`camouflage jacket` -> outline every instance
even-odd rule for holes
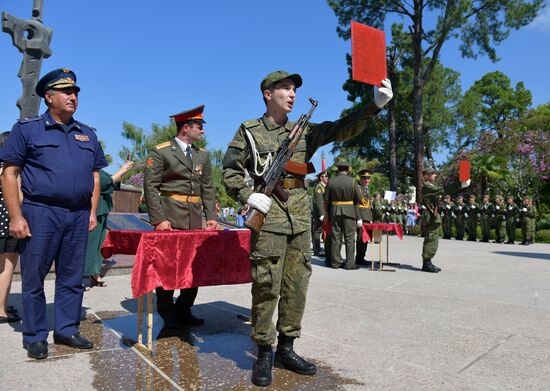
[[[284,126],[277,125],[264,116],[241,124],[229,145],[223,160],[223,177],[225,186],[229,195],[242,204],[246,204],[248,197],[254,192],[253,188],[245,183],[246,172],[255,180],[259,179],[254,173],[256,168],[260,171],[261,167],[254,167],[254,162],[251,151],[250,141],[247,136],[246,129],[252,136],[261,160],[266,159],[270,152],[274,158],[279,147],[295,123],[288,120]],[[307,163],[319,147],[335,141],[343,141],[353,138],[365,129],[368,121],[379,111],[376,106],[370,105],[366,109],[356,111],[334,122],[328,121],[318,124],[310,123],[304,132],[291,159],[294,163]],[[272,196],[273,203],[266,217],[262,230],[270,232],[285,234],[297,234],[310,229],[311,220],[308,194],[305,188],[289,189],[290,196],[286,203]]]
[[[441,224],[441,217],[438,210],[437,211],[438,207],[441,196],[444,195],[443,188],[432,183],[427,181],[423,183],[422,192],[422,202],[426,207],[427,215],[429,216],[427,224]]]

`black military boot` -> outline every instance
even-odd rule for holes
[[[253,384],[259,387],[265,387],[269,386],[272,382],[272,368],[273,358],[272,349],[271,345],[258,345],[258,357],[253,367],[252,380],[251,378]]]
[[[434,273],[438,273],[441,269],[432,264],[431,260],[429,259],[427,260],[423,260],[423,262],[422,271],[427,272]]]
[[[315,364],[308,362],[295,353],[293,349],[293,342],[295,338],[286,336],[282,334],[279,334],[277,348],[275,354],[274,363],[275,367],[289,370],[302,375],[316,375],[316,368]]]

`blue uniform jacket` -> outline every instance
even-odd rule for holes
[[[22,190],[25,200],[72,209],[89,209],[94,185],[93,172],[108,165],[101,147],[97,139],[94,129],[73,119],[68,125],[67,133],[51,118],[50,113],[46,111],[43,115],[17,121],[13,127],[10,135],[4,146],[0,151],[0,160],[20,167],[22,171]]]

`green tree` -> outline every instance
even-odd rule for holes
[[[328,0],[328,3],[338,17],[339,25],[336,32],[344,39],[350,39],[350,21],[354,20],[376,27],[382,26],[387,16],[392,15],[406,19],[409,23],[408,30],[412,46],[412,65],[413,77],[412,110],[413,124],[415,184],[419,195],[421,187],[421,175],[424,158],[424,108],[425,86],[431,78],[444,44],[455,37],[461,40],[460,50],[462,55],[466,57],[475,58],[479,55],[486,55],[495,62],[498,58],[494,47],[507,38],[512,29],[517,29],[530,23],[537,15],[544,5],[544,0],[482,0],[478,1],[466,0],[431,1],[419,0],[406,1],[400,0],[389,2],[381,0]],[[433,28],[426,28],[425,18],[428,14],[436,19]]]
[[[475,82],[465,94],[459,108],[459,113],[462,118],[463,126],[459,131],[457,139],[461,141],[457,148],[463,148],[476,142],[482,132],[491,132],[496,134],[499,139],[503,139],[505,131],[504,126],[511,121],[520,119],[532,103],[532,97],[530,91],[525,88],[522,82],[517,83],[514,89],[511,85],[510,79],[502,72],[496,71],[487,74]]]

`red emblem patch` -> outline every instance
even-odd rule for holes
[[[152,167],[154,163],[153,158],[148,158],[146,162],[148,168]]]

